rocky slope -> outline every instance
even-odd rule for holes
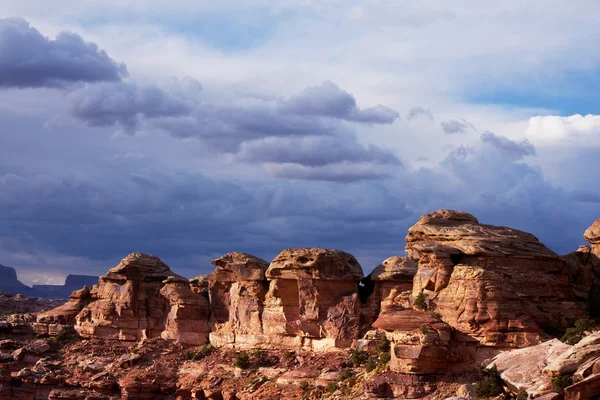
[[[584,234],[591,247],[564,257],[556,255],[531,234],[508,228],[481,224],[472,215],[446,209],[425,215],[410,229],[406,241],[407,256],[388,257],[366,277],[356,258],[340,250],[296,248],[283,250],[271,263],[246,253],[228,253],[214,260],[215,272],[189,281],[175,274],[159,258],[134,252],[98,280],[97,285],[74,292],[67,304],[36,316],[10,316],[0,327],[8,342],[0,341],[0,361],[4,360],[4,373],[0,372],[0,398],[90,399],[94,398],[161,399],[209,398],[214,399],[287,398],[443,398],[450,395],[473,396],[470,384],[477,379],[474,371],[476,364],[496,365],[506,386],[505,393],[525,391],[531,396],[552,395],[554,378],[571,379],[564,398],[581,399],[596,395],[600,352],[596,333],[573,346],[551,338],[577,319],[592,314],[596,263],[600,242],[598,221]],[[51,337],[47,349],[34,335]]]

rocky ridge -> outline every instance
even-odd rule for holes
[[[46,360],[30,358],[8,363],[13,379],[30,380],[34,391],[50,389],[47,398],[79,398],[77,394],[114,396],[117,391],[122,398],[278,398],[276,393],[322,396],[328,391],[352,398],[396,397],[405,398],[460,394],[457,385],[482,361],[497,366],[511,391],[526,390],[532,397],[552,393],[547,380],[566,374],[573,377],[573,385],[564,391],[574,399],[593,392],[598,373],[595,358],[578,354],[596,354],[597,339],[593,335],[574,347],[551,339],[556,332],[565,330],[572,319],[586,317],[594,294],[595,261],[600,250],[600,219],[585,232],[588,248],[561,258],[530,234],[509,228],[480,224],[474,216],[461,212],[441,210],[422,216],[405,237],[407,255],[387,258],[366,277],[356,258],[340,250],[296,248],[283,250],[271,263],[246,253],[228,253],[214,260],[215,272],[189,281],[173,273],[158,257],[133,252],[101,278],[96,285],[73,293],[68,303],[51,311],[5,324],[3,329],[10,335],[38,334],[70,339],[50,350],[51,358],[68,370],[75,362],[67,352],[98,342],[119,352],[94,357],[104,367],[89,367],[90,373],[48,379]],[[541,379],[532,375],[524,382],[519,381],[527,358],[546,365]],[[44,383],[57,378],[63,389]],[[38,371],[27,364],[41,361]],[[249,355],[246,367],[239,355]],[[566,360],[577,360],[565,370]]]

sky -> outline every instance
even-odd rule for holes
[[[595,47],[600,38],[600,9],[594,0],[508,0],[501,2],[421,0],[277,0],[168,1],[62,0],[59,6],[47,0],[0,1],[0,264],[14,267],[23,283],[62,283],[68,273],[101,275],[132,251],[156,254],[179,274],[190,277],[213,271],[210,260],[230,251],[243,251],[269,260],[288,247],[320,247],[341,249],[356,256],[366,274],[387,257],[404,253],[405,235],[420,215],[442,208],[467,211],[484,223],[513,227],[533,233],[558,254],[570,253],[583,243],[583,231],[600,217],[600,54]]]

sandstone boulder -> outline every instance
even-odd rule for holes
[[[458,331],[478,340],[483,345],[501,348],[512,347],[527,347],[538,343],[545,337],[545,330],[565,328],[566,322],[561,316],[580,317],[586,315],[576,301],[569,285],[569,278],[564,261],[544,245],[533,235],[510,228],[480,224],[476,218],[467,213],[447,210],[441,210],[423,216],[410,230],[406,238],[406,252],[419,264],[413,287],[413,299],[423,292],[428,298],[428,304],[433,303],[444,321]]]
[[[268,341],[283,347],[306,347],[316,349],[328,349],[338,347],[349,347],[359,336],[360,303],[358,297],[358,283],[364,277],[359,263],[352,255],[338,250],[298,248],[284,250],[272,261],[265,275],[269,281],[269,290],[266,296],[263,317],[263,329]]]
[[[600,332],[595,332],[579,341],[579,342],[551,360],[543,370],[544,373],[552,377],[563,375],[571,375],[580,367],[585,365],[588,361],[597,359],[600,355]]]
[[[212,330],[210,337],[212,343],[217,346],[232,345],[239,347],[250,347],[256,344],[262,332],[262,315],[267,285],[265,275],[268,265],[266,261],[248,254],[237,252],[232,252],[212,261],[216,268],[209,278],[208,290],[211,306],[211,318],[210,322]]]
[[[503,380],[511,389],[515,393],[525,390],[529,395],[537,397],[552,391],[552,377],[542,372],[546,366],[563,353],[571,349],[572,346],[561,342],[557,338],[528,348],[513,350],[501,353],[492,359],[488,366],[495,365],[500,373]]]

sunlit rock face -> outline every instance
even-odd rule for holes
[[[174,274],[158,257],[133,252],[100,279],[98,284],[93,287],[90,293],[91,301],[76,317],[75,329],[82,337],[98,337],[128,341],[134,341],[161,336],[192,344],[206,343],[208,338],[208,300],[200,294],[193,293],[187,280]]]
[[[304,347],[317,350],[350,346],[359,336],[360,312],[360,302],[358,298],[358,283],[364,277],[361,266],[352,255],[338,250],[330,250],[319,248],[296,248],[283,250],[271,263],[266,273],[269,284],[269,289],[266,295],[263,317],[263,329],[266,341],[278,346],[299,348]]]
[[[410,228],[406,240],[406,252],[419,264],[412,291],[413,299],[421,292],[425,294],[443,320],[459,332],[477,340],[482,345],[498,347],[525,347],[539,343],[544,334],[544,330],[564,328],[566,321],[561,316],[575,317],[584,315],[569,286],[569,277],[564,260],[546,247],[534,235],[509,228],[480,224],[476,218],[467,213],[448,210],[440,210],[421,217],[417,223]]]
[[[237,252],[232,252],[212,261],[216,268],[214,272],[208,276],[208,290],[211,306],[211,317],[210,321],[211,331],[210,337],[211,343],[218,346],[231,345],[237,347],[251,347],[259,343],[263,332],[262,325],[262,316],[267,286],[265,275],[269,262],[248,254]]]

